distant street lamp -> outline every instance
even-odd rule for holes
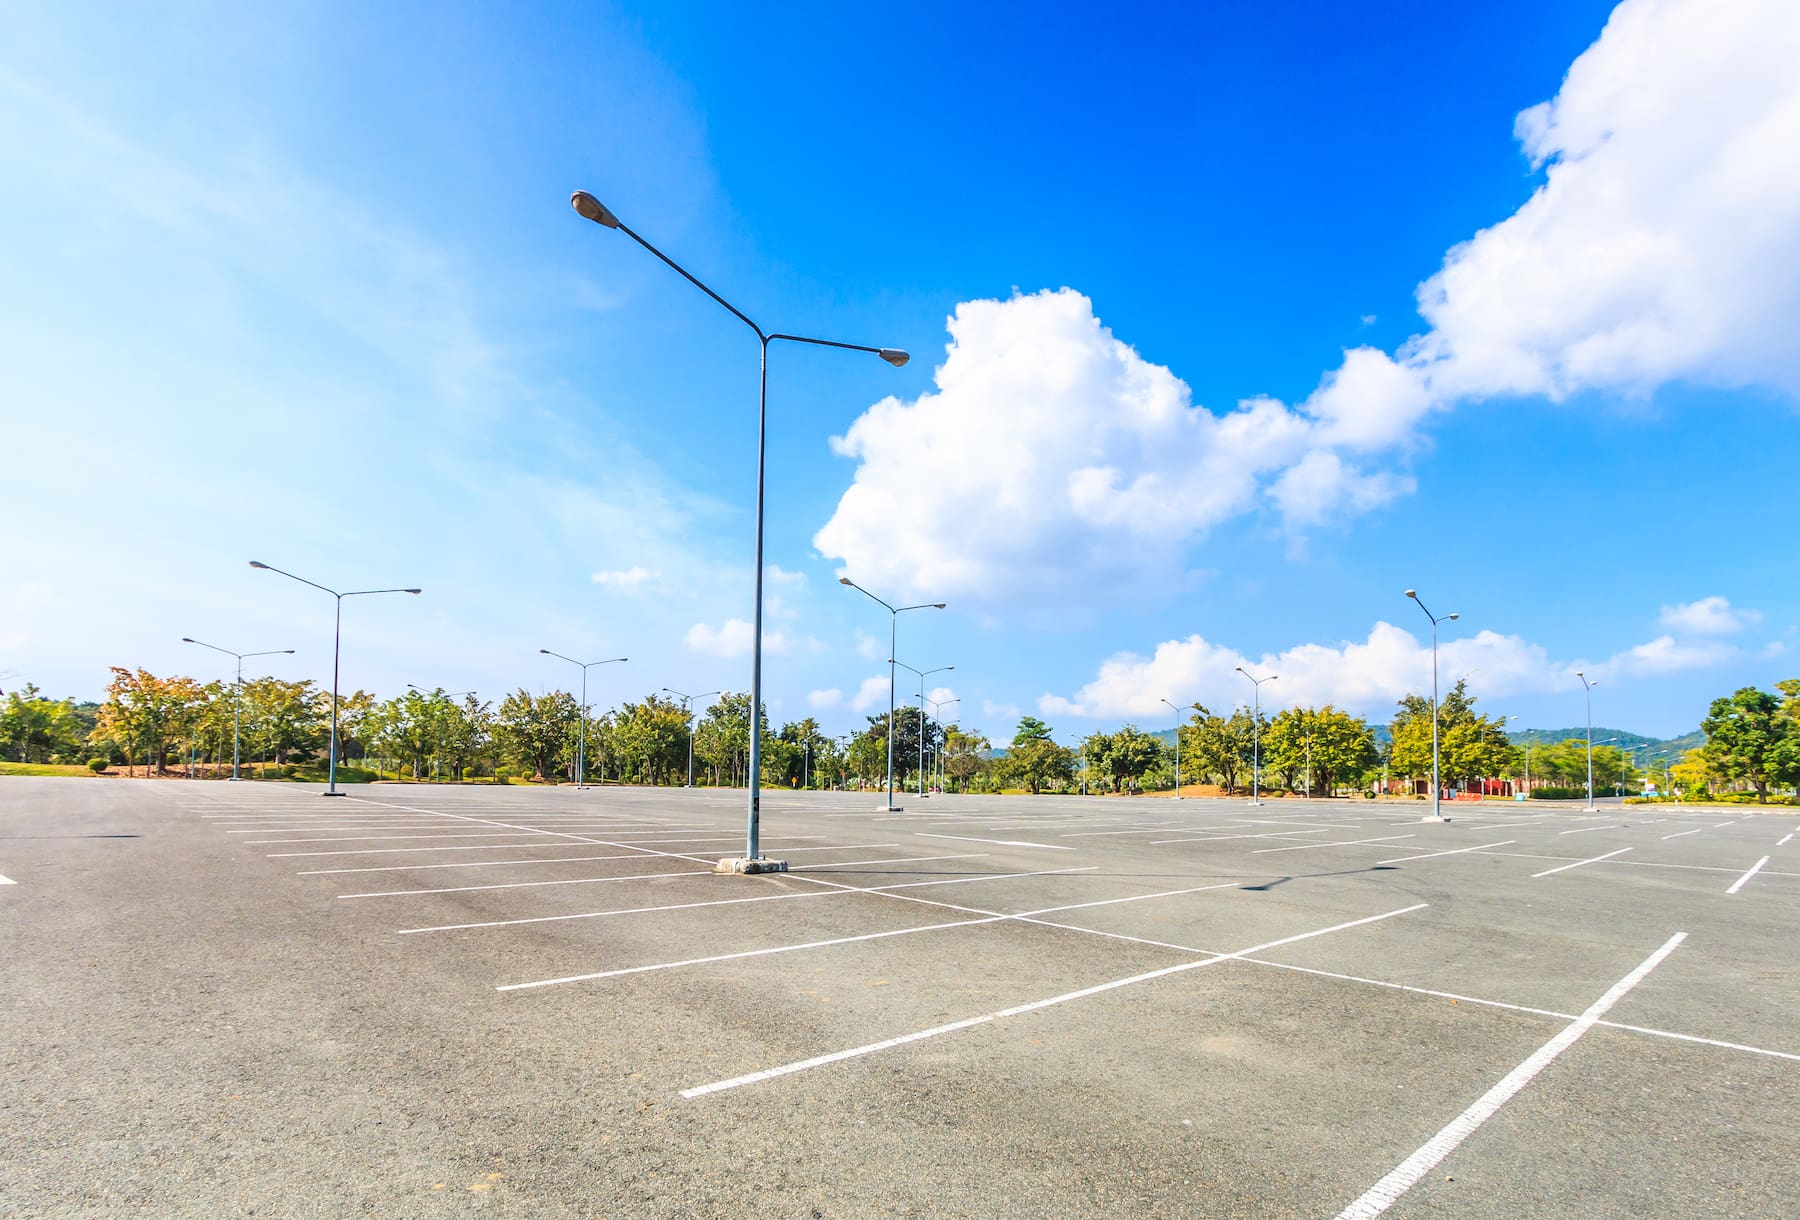
[[[1280,676],[1272,674],[1260,679],[1253,676],[1241,666],[1235,668],[1253,683],[1253,789],[1250,806],[1261,806],[1259,795],[1260,739],[1260,686],[1263,682],[1275,680]]]
[[[754,618],[752,636],[753,661],[750,706],[749,788],[745,858],[737,864],[720,863],[723,870],[744,872],[785,871],[785,865],[762,861],[759,844],[764,546],[764,507],[765,493],[767,364],[769,344],[777,340],[871,353],[898,369],[909,361],[908,353],[899,349],[873,347],[794,335],[767,333],[734,306],[630,228],[587,191],[575,191],[570,203],[580,216],[604,227],[623,232],[698,288],[753,330],[761,342],[761,370],[754,565]]]
[[[1182,718],[1181,709],[1165,698],[1159,701],[1176,712],[1177,716],[1175,724],[1175,791],[1172,799],[1181,800],[1180,732],[1182,725]]]
[[[582,674],[581,701],[579,712],[578,764],[576,791],[586,790],[585,753],[585,732],[588,715],[587,688],[587,674],[589,669],[601,665],[629,661],[624,657],[594,661],[585,663],[541,647],[539,653],[561,659],[580,668]]]
[[[936,766],[936,787],[941,793],[945,788],[944,753],[941,748],[934,748],[934,762]],[[933,713],[943,723],[942,709],[956,703],[961,702],[960,696],[941,701],[927,700],[931,705]]]
[[[238,653],[188,637],[182,637],[182,641],[234,656],[237,662],[233,704],[234,722],[234,751],[231,781],[239,781],[240,749],[239,745],[240,707],[242,680],[242,662],[245,658],[269,655],[292,655],[295,650],[291,649]]]
[[[899,812],[902,808],[894,804],[894,774],[893,761],[895,714],[895,664],[894,657],[897,650],[897,618],[899,613],[930,608],[944,609],[947,603],[929,603],[895,607],[846,577],[840,577],[839,583],[862,593],[890,611],[890,704],[888,726],[887,759],[887,800],[881,811],[888,812]]]
[[[926,728],[924,684],[925,677],[934,673],[954,670],[954,665],[943,666],[923,671],[890,658],[890,663],[906,669],[918,676],[920,681],[919,698],[920,723],[919,730],[919,799],[926,799],[925,784],[925,770]]]
[[[1441,786],[1439,770],[1438,681],[1437,658],[1437,628],[1440,621],[1456,621],[1460,616],[1454,613],[1439,617],[1433,615],[1423,604],[1414,590],[1408,589],[1404,594],[1414,601],[1432,622],[1432,731],[1433,753],[1432,788],[1432,814],[1426,820],[1447,821],[1440,809]]]
[[[691,696],[665,686],[663,692],[677,695],[683,701],[684,715],[688,722],[688,749],[687,788],[693,789],[693,745],[694,731],[692,723],[691,702],[693,698],[705,698],[721,694],[722,691],[708,692]]]
[[[341,635],[341,620],[342,600],[347,597],[396,593],[416,595],[422,593],[420,588],[395,588],[339,592],[293,574],[258,561],[249,561],[254,569],[271,571],[328,593],[336,599],[331,726],[328,769],[328,788],[321,796],[340,797],[346,795],[335,788],[335,770],[337,761],[339,686],[339,662]]]
[[[1577,677],[1583,682],[1586,705],[1586,745],[1587,767],[1587,803],[1583,812],[1597,812],[1594,799],[1592,752],[1594,743],[1592,736],[1591,691],[1598,682],[1590,682],[1582,671],[1576,671]]]

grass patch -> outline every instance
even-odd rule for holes
[[[94,776],[86,765],[66,764],[0,762],[0,775],[37,776]]]

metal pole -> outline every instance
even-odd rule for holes
[[[237,659],[237,676],[234,691],[234,750],[232,780],[239,781],[240,748],[239,743],[241,693],[242,683],[242,656]]]
[[[925,799],[925,755],[927,728],[923,679],[921,674],[920,679],[919,702],[920,721],[919,732],[919,794],[921,799]]]
[[[331,725],[331,735],[329,746],[328,789],[324,796],[342,796],[335,788],[335,770],[337,750],[339,659],[341,635],[341,609],[343,594],[336,594],[336,619],[334,629],[334,656]]]
[[[687,788],[693,789],[693,759],[694,727],[692,722],[691,703],[689,699],[684,698],[684,717],[687,721],[688,733]]]
[[[759,837],[760,787],[763,595],[767,363],[769,338],[765,335],[762,339],[760,372],[754,561],[753,670],[752,674],[748,809],[747,816],[746,861],[761,860]]]
[[[890,811],[894,808],[893,795],[894,791],[893,762],[895,724],[895,659],[897,655],[897,610],[891,610],[890,659],[890,712],[888,724],[887,757],[887,805]]]
[[[1437,657],[1437,623],[1435,617],[1432,622],[1432,669],[1433,675],[1432,716],[1433,776],[1432,814],[1434,818],[1441,818],[1439,765],[1438,706],[1439,699]]]
[[[585,664],[582,668],[582,688],[581,705],[579,711],[578,761],[577,772],[577,791],[585,790],[585,734],[588,704],[586,694],[588,668]]]
[[[1178,713],[1175,725],[1175,792],[1172,799],[1181,799],[1180,732],[1182,725],[1181,709],[1165,698],[1160,701]]]

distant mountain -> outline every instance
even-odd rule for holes
[[[1594,743],[1606,743],[1625,749],[1636,757],[1666,749],[1672,759],[1678,759],[1688,750],[1705,744],[1705,734],[1699,729],[1673,738],[1659,739],[1609,727],[1595,726],[1593,730]],[[1529,729],[1507,734],[1513,744],[1541,746],[1571,739],[1585,740],[1587,731],[1584,725],[1563,729]]]

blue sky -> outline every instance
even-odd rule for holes
[[[0,415],[7,440],[0,518],[11,523],[0,601],[0,682],[94,698],[113,664],[213,675],[186,634],[243,650],[296,647],[273,672],[329,679],[330,599],[246,566],[254,557],[339,588],[421,584],[422,598],[360,599],[346,613],[345,687],[545,688],[571,680],[536,650],[633,660],[595,673],[594,701],[747,686],[757,351],[752,334],[626,238],[579,220],[566,197],[581,186],[767,328],[909,349],[913,363],[777,346],[770,369],[768,701],[777,722],[812,714],[840,733],[885,703],[886,615],[834,581],[842,571],[886,596],[951,604],[902,619],[901,659],[931,669],[963,721],[1005,739],[1021,713],[1044,715],[1064,739],[1127,720],[1160,725],[1159,701],[1245,702],[1238,663],[1282,673],[1264,701],[1332,702],[1377,719],[1429,678],[1429,623],[1401,594],[1414,586],[1445,623],[1441,672],[1529,727],[1581,721],[1580,668],[1599,679],[1596,720],[1658,735],[1693,728],[1713,695],[1796,673],[1800,598],[1791,537],[1800,363],[1785,335],[1800,299],[1798,21],[1784,4],[1563,3],[1548,4],[985,10],[606,6],[169,6],[152,16],[99,5],[12,5],[0,20]]]

